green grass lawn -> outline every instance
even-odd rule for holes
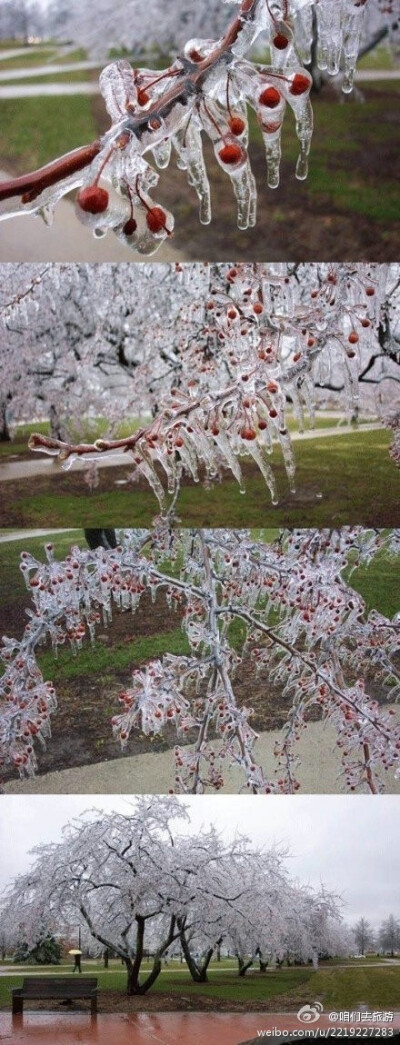
[[[72,544],[77,544],[82,547],[87,548],[83,530],[72,530],[65,533],[54,532],[47,537],[33,537],[7,542],[0,542],[0,602],[19,602],[27,593],[22,573],[19,568],[21,551],[27,550],[41,561],[46,561],[44,545],[49,542],[53,543],[56,559],[64,559],[69,552]],[[1,531],[3,536],[6,531]]]
[[[3,58],[0,62],[0,71],[19,69],[29,69],[46,64],[50,64],[51,60],[57,60],[57,53],[55,47],[41,46],[37,45],[31,50],[28,48],[20,55],[8,58]]]
[[[233,963],[218,966],[216,962],[209,970],[208,983],[198,985],[193,983],[186,966],[176,963],[165,968],[153,986],[152,993],[166,992],[179,995],[200,994],[213,998],[218,1006],[218,1000],[229,1001],[242,1001],[244,1006],[249,1001],[266,1000],[276,995],[287,994],[307,983],[314,974],[310,967],[285,969],[268,973],[262,976],[256,972],[248,972],[244,978],[239,977]],[[121,996],[125,994],[126,974],[124,969],[120,964],[116,967],[113,962],[108,971],[95,964],[83,962],[83,973],[98,976],[100,991],[115,990],[121,991]],[[18,973],[0,977],[0,1009],[10,1005],[10,993],[12,988],[21,986],[24,973],[21,969]],[[57,967],[41,967],[43,972],[57,974]],[[33,974],[42,970],[30,967],[26,974]],[[142,978],[151,966],[144,964]],[[66,974],[67,970],[63,967],[58,971]],[[101,995],[98,1003],[101,1011]]]
[[[363,1002],[372,1007],[385,1007],[391,1011],[398,1009],[400,1005],[400,967],[386,967],[379,968],[368,968],[322,969],[317,972],[313,981],[313,992],[316,997],[322,997],[324,1007],[334,1009],[338,1007],[346,1009],[352,1008]]]
[[[345,576],[351,586],[361,594],[365,601],[368,611],[375,609],[391,619],[400,609],[400,557],[392,558],[382,550],[369,565],[364,565],[353,572],[350,570],[346,571]]]
[[[393,166],[379,164],[380,147],[387,155],[397,134],[397,117],[400,89],[400,82],[382,82],[378,84],[385,101],[377,90],[376,84],[362,83],[363,102],[352,97],[340,104],[340,94],[334,104],[324,93],[320,96],[313,97],[314,117],[314,132],[310,157],[309,174],[304,187],[309,199],[317,201],[325,197],[336,207],[382,222],[398,221],[398,188],[397,179]],[[284,124],[282,136],[282,154],[286,162],[295,166],[298,152],[298,144],[294,132],[293,121],[289,119]],[[369,152],[369,166],[365,162],[365,143]],[[287,216],[282,214],[282,220],[287,220]],[[391,98],[385,97],[385,89]]]
[[[0,153],[5,163],[9,159],[14,170],[22,173],[40,166],[62,154],[87,143],[97,138],[98,130],[93,114],[91,97],[83,95],[61,97],[36,97],[20,99],[0,99]]]
[[[383,42],[361,58],[357,63],[357,67],[360,69],[383,70],[395,68],[394,58],[388,46]]]
[[[51,678],[54,683],[86,675],[106,674],[111,677],[114,673],[162,656],[167,653],[178,656],[190,654],[189,642],[180,627],[171,631],[140,638],[129,643],[116,643],[111,647],[106,647],[97,641],[93,646],[85,645],[77,655],[73,656],[69,648],[61,648],[56,658],[51,651],[37,655],[38,662],[45,678]]]
[[[219,1002],[243,1002],[244,1009],[248,1001],[261,1003],[278,996],[284,1009],[286,999],[288,1007],[304,997],[308,983],[313,996],[321,1000],[325,1009],[351,1009],[364,1002],[371,1007],[394,1009],[400,1006],[400,984],[399,969],[394,967],[368,968],[324,968],[315,972],[309,967],[286,968],[261,974],[256,971],[249,971],[244,978],[239,978],[232,963],[213,963],[210,969],[208,984],[194,985],[185,966],[173,963],[164,969],[150,992],[182,995],[205,996],[214,999],[216,1010]],[[108,990],[121,991],[122,1007],[126,977],[123,967],[112,962],[108,971],[92,962],[83,962],[83,974],[98,975],[100,993],[99,1006],[101,1012],[101,993]],[[17,973],[0,977],[0,1008],[9,1008],[11,988],[21,986],[24,971],[20,969]],[[40,967],[43,973],[57,973],[56,967]],[[30,967],[27,974],[40,971]],[[64,966],[59,971],[68,972]]]

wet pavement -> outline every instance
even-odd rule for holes
[[[0,1014],[0,1040],[3,1045],[49,1045],[178,1045],[240,1045],[252,1039],[266,1037],[270,1043],[288,1039],[279,1037],[279,1032],[296,1032],[296,1041],[301,1037],[300,1031],[304,1028],[304,1035],[309,1034],[309,1022],[305,1028],[295,1014],[236,1014],[177,1013],[104,1015],[92,1020],[89,1015],[30,1014],[13,1019],[8,1015]],[[395,1013],[392,1022],[383,1024],[365,1019],[360,1023],[353,1022],[350,1029],[353,1033],[358,1027],[378,1029],[382,1025],[386,1031],[400,1028],[400,1013]],[[342,1027],[349,1031],[349,1022],[331,1021],[327,1013],[318,1019],[318,1031]]]

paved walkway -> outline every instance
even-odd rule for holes
[[[30,538],[57,534],[68,532],[72,533],[75,532],[80,534],[82,531],[78,529],[68,528],[54,530],[54,526],[52,529],[29,529],[17,531],[3,535],[0,529],[0,543],[7,543],[13,541],[24,540]],[[1,966],[0,968],[0,976],[1,974]]]
[[[98,69],[99,71],[103,68],[103,64],[96,61],[85,60],[71,63],[54,63],[28,68],[1,70],[0,64],[0,80],[8,80],[33,79],[39,76],[46,76],[51,77],[52,75],[65,73],[67,77],[70,72]],[[42,85],[45,89],[47,85]]]
[[[0,464],[0,483],[6,481],[15,481],[19,479],[30,478],[35,475],[46,475],[50,478],[59,473],[62,467],[57,458],[32,452],[32,459],[19,461],[9,460],[5,463]],[[293,441],[309,440],[332,436],[351,436],[355,433],[382,429],[379,422],[370,422],[358,427],[340,426],[336,425],[329,428],[308,430],[303,433],[296,432],[290,433]],[[113,467],[127,465],[132,461],[130,455],[123,452],[111,452],[103,455],[94,453],[89,457],[96,462],[99,467]],[[86,471],[90,458],[77,458],[72,467],[74,471]]]
[[[234,1045],[243,1045],[250,1040],[264,1037],[266,1031],[270,1031],[267,1040],[274,1045],[282,1039],[278,1032],[296,1031],[296,1041],[300,1036],[299,1031],[308,1029],[309,1025],[300,1022],[295,1014],[256,1013],[245,1015],[238,1013],[227,1014],[185,1013],[105,1015],[93,1020],[88,1016],[77,1015],[73,1016],[55,1013],[51,1015],[26,1014],[23,1019],[13,1019],[7,1015],[0,1015],[0,1042],[13,1045],[93,1045],[177,1045]],[[327,1014],[321,1016],[318,1022],[318,1031],[344,1026],[349,1031],[349,1024],[338,1021],[332,1022]],[[366,1020],[351,1025],[353,1032],[356,1028],[379,1027],[379,1023]],[[383,1024],[386,1030],[400,1028],[400,1013],[394,1013],[393,1022]]]
[[[399,68],[387,70],[373,69],[368,70],[364,69],[357,69],[355,75],[355,82],[395,81],[400,78],[400,66]]]
[[[80,95],[78,94],[91,95],[99,94],[99,87],[97,82],[91,82],[84,81],[80,82],[63,82],[51,84],[22,84],[18,85],[0,86],[0,101],[3,99],[21,99],[26,97]]]
[[[4,785],[4,794],[163,794],[168,793],[175,776],[175,763],[173,750],[122,756],[116,741],[116,759],[50,772],[30,778],[21,779],[16,776]],[[309,722],[296,745],[296,753],[300,759],[297,775],[301,785],[301,794],[339,794],[343,788],[337,745],[337,735],[332,726],[319,722]],[[267,775],[272,774],[276,763],[274,752],[275,745],[283,741],[283,731],[274,730],[260,733],[254,748],[254,757],[264,768]],[[238,794],[243,784],[243,775],[237,767],[227,767],[224,772],[225,784],[221,790],[221,794]],[[394,775],[392,771],[383,774],[388,794],[400,793],[400,779],[394,781]],[[400,710],[398,704],[394,710],[399,718]]]

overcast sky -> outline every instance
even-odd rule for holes
[[[288,865],[292,875],[317,888],[321,882],[341,895],[344,902],[343,915],[351,925],[363,915],[376,925],[391,912],[400,916],[400,796],[393,796],[221,796],[212,796],[185,796],[182,800],[190,812],[192,830],[213,823],[226,839],[237,831],[248,836],[256,845],[267,847],[273,844],[285,844],[291,850]],[[63,826],[89,808],[129,811],[130,796],[2,796],[0,800],[0,882],[1,890],[18,873],[27,870],[30,864],[29,850],[35,845],[60,840]]]

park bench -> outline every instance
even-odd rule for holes
[[[12,1016],[23,1013],[24,1000],[44,1000],[51,999],[69,1002],[78,999],[89,999],[91,1004],[91,1016],[97,1015],[97,978],[85,977],[74,978],[70,976],[32,976],[24,978],[22,987],[12,989]]]

